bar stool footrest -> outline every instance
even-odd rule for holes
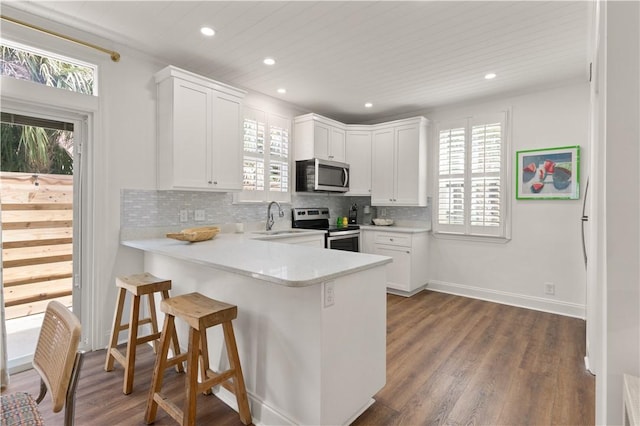
[[[200,383],[198,383],[198,391],[201,392],[223,383],[233,378],[236,373],[235,369],[231,369],[220,373],[217,373],[209,369],[206,373],[207,379]]]
[[[176,404],[166,397],[160,393],[156,392],[153,398],[158,405],[160,407],[175,420],[180,424],[182,424],[183,416],[184,415],[182,409]]]

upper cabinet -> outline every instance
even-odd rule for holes
[[[427,120],[423,117],[414,118],[375,125],[373,130],[372,153],[371,204],[379,206],[395,205],[400,206],[419,206],[423,207],[427,205]]]
[[[313,158],[317,158],[340,162],[345,162],[345,144],[346,136],[345,125],[338,122],[316,114],[306,114],[295,118],[294,123],[295,160],[307,160]]]
[[[184,189],[226,191],[238,191],[242,189],[242,113],[243,99],[246,92],[169,65],[155,75],[157,86],[157,181],[158,189]]]
[[[364,126],[348,125],[346,135],[346,161],[350,166],[350,190],[345,194],[349,196],[371,196],[372,168],[372,132],[369,126]]]

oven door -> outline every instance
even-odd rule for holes
[[[326,248],[331,249],[356,252],[360,252],[359,247],[360,232],[347,231],[343,232],[333,232],[328,234],[326,241]]]

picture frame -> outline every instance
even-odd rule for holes
[[[537,199],[576,200],[580,198],[579,186],[580,170],[579,166],[580,146],[567,146],[563,147],[516,151],[516,199],[521,200]]]

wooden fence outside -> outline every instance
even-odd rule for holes
[[[66,175],[36,175],[24,173],[0,172],[2,241],[2,251],[3,285],[6,320],[44,312],[49,301],[57,300],[69,307],[72,303],[73,201],[73,177]]]

